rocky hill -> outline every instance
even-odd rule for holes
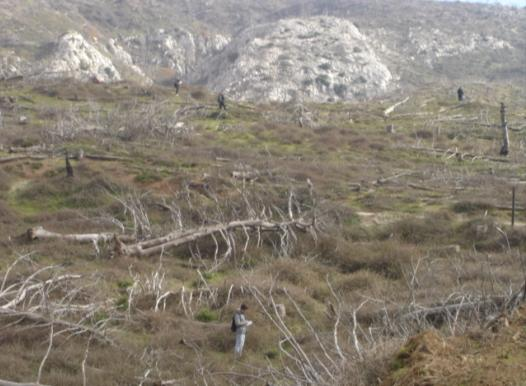
[[[151,79],[170,82],[176,76],[187,82],[199,82],[216,91],[227,90],[232,98],[285,101],[297,97],[319,101],[371,97],[395,87],[419,86],[437,81],[524,80],[526,51],[523,37],[526,33],[526,10],[508,7],[418,0],[398,1],[333,0],[329,1],[265,0],[258,2],[235,0],[216,1],[210,0],[91,1],[39,0],[28,2],[0,0],[0,72],[3,77],[61,72],[82,80],[97,74],[102,81],[122,78]],[[93,46],[104,57],[111,61],[95,69],[87,67],[85,52],[76,54],[60,37],[68,34],[85,47]],[[105,73],[105,68],[111,69],[111,76]],[[48,67],[42,72],[42,61]]]
[[[222,90],[237,99],[266,100],[284,102],[297,98],[319,101],[353,99],[357,97],[370,97],[386,91],[392,83],[393,76],[369,44],[367,38],[349,21],[332,17],[317,17],[305,19],[287,19],[274,23],[261,25],[244,31],[230,43],[223,52],[204,64],[200,72],[204,76],[201,80],[215,90]]]

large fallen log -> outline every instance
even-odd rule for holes
[[[4,164],[19,161],[28,159],[33,160],[43,160],[47,158],[48,157],[36,155],[15,155],[17,156],[12,156],[0,158],[0,164]]]
[[[408,149],[415,151],[436,154],[444,156],[456,156],[460,160],[464,160],[470,157],[472,161],[479,160],[477,159],[495,162],[501,162],[506,163],[510,162],[508,159],[504,158],[490,157],[483,155],[467,153],[462,153],[456,150],[448,149],[431,148],[419,147],[408,147]]]
[[[53,318],[53,319],[36,312],[26,311],[20,311],[8,309],[0,309],[0,318],[7,317],[19,320],[26,320],[44,325],[48,325],[52,323],[57,326],[61,327],[76,335],[81,335],[92,336],[100,342],[114,346],[116,345],[112,339],[99,330],[86,324],[72,322],[65,320]]]
[[[54,151],[54,147],[52,146],[49,147],[44,144],[40,145],[36,145],[27,147],[19,147],[13,146],[9,147],[9,153],[22,153],[26,154],[43,153],[51,153]]]
[[[84,158],[97,161],[130,161],[131,159],[132,158],[116,156],[105,155],[85,154],[84,153]]]
[[[436,327],[441,325],[453,316],[470,314],[474,313],[487,319],[492,320],[496,314],[503,314],[511,312],[521,304],[526,301],[526,282],[519,290],[509,297],[501,296],[496,296],[479,299],[475,299],[461,300],[460,302],[448,303],[441,305],[435,305],[427,307],[420,307],[419,309],[406,313],[401,316],[401,321],[407,321],[411,320],[418,321],[426,321]]]
[[[39,383],[22,383],[12,382],[0,379],[0,386],[47,386]]]
[[[110,232],[104,233],[78,234],[62,234],[46,230],[41,225],[27,230],[26,234],[28,241],[51,239],[55,239],[79,242],[80,243],[90,243],[111,242],[116,238],[123,242],[132,242],[136,240],[134,236],[124,235],[118,235]]]
[[[400,101],[389,107],[383,112],[384,116],[388,117],[391,113],[395,111],[396,108],[406,103],[411,98],[407,97],[404,100]]]
[[[258,219],[252,220],[239,220],[224,224],[219,224],[175,232],[162,237],[141,242],[131,245],[125,245],[121,240],[117,240],[116,254],[127,256],[131,256],[144,257],[159,254],[168,249],[176,247],[199,239],[208,236],[219,233],[225,234],[238,229],[256,229],[262,231],[285,231],[291,227],[293,227],[304,231],[313,225],[302,221],[274,222]]]

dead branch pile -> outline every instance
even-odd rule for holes
[[[201,227],[172,233],[159,238],[152,239],[129,245],[125,244],[119,240],[117,250],[119,255],[140,257],[156,255],[160,254],[168,249],[192,242],[204,237],[218,234],[222,236],[227,243],[231,243],[233,239],[231,233],[237,230],[243,230],[249,239],[248,231],[255,231],[260,236],[261,232],[278,232],[282,241],[282,245],[285,249],[290,238],[295,238],[294,233],[294,228],[304,231],[308,229],[312,224],[305,223],[301,221],[274,222],[260,219],[250,219],[248,220],[238,220],[227,223]]]
[[[0,286],[0,318],[7,318],[15,320],[15,325],[25,321],[30,323],[32,327],[37,328],[53,325],[55,329],[54,335],[83,335],[92,336],[105,343],[112,343],[111,339],[106,336],[105,330],[109,319],[100,320],[90,324],[98,313],[111,310],[110,301],[93,302],[86,294],[88,287],[80,285],[79,282],[82,276],[73,274],[62,274],[59,266],[48,266],[40,268],[35,268],[20,278],[14,279],[12,273],[24,263],[31,263],[30,256],[22,256],[14,261],[5,271]]]
[[[214,221],[205,214],[201,216],[203,225],[184,228],[181,217],[181,212],[175,203],[170,205],[163,203],[163,208],[170,211],[176,226],[176,230],[161,236],[154,235],[146,206],[143,201],[146,197],[131,195],[125,198],[115,198],[124,206],[124,214],[128,216],[133,224],[133,236],[105,232],[84,234],[63,234],[50,231],[40,226],[27,230],[27,237],[30,241],[46,239],[54,239],[78,243],[93,243],[98,256],[100,252],[99,243],[112,243],[114,256],[143,257],[157,255],[162,256],[165,251],[184,245],[189,245],[204,238],[211,238],[216,246],[214,256],[214,267],[216,268],[239,250],[245,255],[253,234],[257,247],[262,245],[262,235],[270,233],[277,236],[278,241],[273,243],[278,255],[288,255],[298,238],[296,232],[310,233],[316,240],[316,219],[303,213],[292,192],[289,197],[287,214],[276,207],[269,209],[265,207],[258,212],[250,205],[245,196],[245,202],[247,206],[247,219],[237,219],[230,221]],[[198,250],[192,253],[202,263],[201,255]],[[240,237],[244,239],[242,248],[238,248],[237,242]],[[224,245],[226,249],[220,258],[220,245]],[[222,219],[226,218],[225,214],[217,207]],[[272,218],[274,213],[279,216],[279,220]]]

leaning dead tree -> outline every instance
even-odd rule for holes
[[[200,227],[172,233],[159,238],[151,239],[134,244],[128,245],[117,239],[117,246],[116,251],[118,255],[142,257],[156,255],[160,254],[168,249],[192,242],[204,237],[216,235],[221,235],[228,243],[232,238],[231,233],[237,230],[242,230],[249,240],[249,236],[248,232],[256,232],[259,239],[262,232],[275,232],[279,234],[282,242],[282,246],[285,247],[288,239],[295,238],[294,229],[305,231],[312,227],[314,223],[307,223],[300,220],[295,220],[280,222],[275,222],[257,218],[258,219],[238,220],[227,223]]]
[[[180,210],[176,204],[169,205],[165,204],[160,205],[163,209],[171,212],[176,225],[175,230],[160,236],[155,235],[148,214],[148,209],[143,201],[147,197],[134,195],[124,198],[116,198],[123,206],[125,215],[131,220],[133,236],[105,232],[84,234],[63,234],[50,231],[40,227],[35,227],[27,231],[27,239],[32,240],[54,239],[79,243],[93,243],[98,255],[100,252],[99,243],[112,243],[114,256],[143,257],[158,255],[182,245],[192,245],[202,239],[211,238],[215,245],[214,262],[215,267],[238,251],[246,253],[250,242],[254,241],[259,248],[265,235],[273,234],[274,246],[280,256],[288,254],[298,238],[297,232],[308,233],[316,239],[317,222],[314,213],[304,212],[292,192],[288,200],[288,207],[285,211],[276,207],[268,208],[264,206],[256,210],[245,196],[244,201],[246,211],[245,218],[228,220],[231,215],[226,215],[217,202],[215,219],[206,213],[198,213],[202,220],[202,225],[184,227]],[[224,245],[226,249],[224,253],[220,253],[220,245]],[[199,256],[198,248],[193,254]],[[235,216],[241,216],[236,211]]]
[[[507,156],[509,153],[509,137],[508,124],[506,116],[506,108],[504,103],[501,103],[501,107],[500,111],[501,117],[501,126],[503,138],[503,144],[500,151],[500,155],[503,156]]]

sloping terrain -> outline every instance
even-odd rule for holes
[[[410,337],[433,327],[450,336],[478,330],[524,282],[520,253],[525,243],[523,182],[526,174],[523,144],[526,124],[525,89],[494,84],[466,84],[466,101],[458,104],[454,89],[433,86],[398,98],[379,98],[366,102],[319,104],[259,104],[227,102],[227,112],[218,112],[214,96],[199,88],[184,86],[177,97],[171,88],[138,86],[132,83],[99,84],[55,80],[43,82],[3,81],[0,173],[0,379],[22,382],[37,381],[47,385],[112,384],[280,384],[373,385],[392,378],[404,380],[405,363],[393,374],[393,359]],[[242,359],[234,362],[231,316],[242,301],[249,305],[248,317],[253,320]],[[507,103],[511,144],[509,157],[500,157],[499,102]],[[466,313],[440,314],[433,310],[460,304],[476,305]],[[517,220],[514,229],[510,227],[511,186],[517,186]],[[74,177],[67,177],[64,158],[67,152]],[[514,379],[525,376],[520,364],[512,368]],[[147,246],[163,246],[149,255]],[[510,364],[520,353],[510,350]]]
[[[189,82],[200,80],[216,92],[232,87],[232,97],[248,97],[264,90],[272,100],[288,100],[291,89],[307,98],[318,101],[356,95],[368,97],[386,91],[385,82],[387,71],[403,88],[447,80],[478,82],[486,80],[523,81],[526,50],[523,37],[526,32],[526,10],[507,7],[417,0],[403,1],[386,1],[342,0],[301,2],[296,0],[251,2],[234,0],[222,1],[151,0],[146,2],[134,1],[53,1],[37,0],[22,2],[3,0],[0,4],[0,41],[1,71],[4,77],[22,74],[36,75],[35,65],[47,56],[63,34],[71,32],[80,33],[89,44],[105,47],[112,41],[121,47],[123,53],[132,57],[132,65],[137,66],[149,77],[160,82],[173,82],[174,76]],[[328,54],[328,58],[336,60],[335,67],[345,66],[346,59],[350,59],[346,74],[342,79],[347,91],[317,85],[306,86],[305,79],[299,79],[295,57],[300,41],[296,39],[274,41],[272,33],[266,37],[273,48],[264,49],[253,42],[252,32],[279,30],[286,19],[304,19],[321,16],[338,17],[328,24],[336,31],[347,23],[354,23],[360,34],[363,63],[354,60],[345,47],[343,61]],[[317,42],[305,45],[306,65],[322,65],[315,60]],[[355,82],[364,73],[380,77],[379,85],[370,88]],[[276,68],[280,63],[266,63],[270,58],[290,56],[293,52],[290,68]],[[322,26],[312,21],[303,26],[302,36],[315,36]],[[260,56],[266,70],[258,71],[255,63]],[[337,48],[337,39],[325,47],[332,52]],[[235,55],[251,59],[235,64]],[[124,78],[133,78],[137,71],[130,71]],[[318,72],[317,67],[311,67],[310,72]],[[281,84],[286,77],[288,85]]]
[[[450,385],[454,384],[465,385],[490,385],[494,386],[519,385],[523,383],[526,369],[526,338],[525,334],[526,320],[524,306],[514,313],[510,321],[504,317],[498,319],[493,327],[493,332],[484,330],[465,336],[459,336],[446,338],[435,332],[426,332],[410,339],[397,355],[393,365],[396,370],[382,385]]]
[[[391,85],[392,76],[388,69],[380,60],[368,43],[367,39],[351,22],[337,18],[320,17],[305,19],[290,19],[246,30],[232,41],[223,53],[213,58],[213,62],[205,62],[201,73],[205,74],[201,81],[216,90],[223,90],[234,99],[265,100],[279,102],[301,99],[314,101],[362,99],[385,93]]]

